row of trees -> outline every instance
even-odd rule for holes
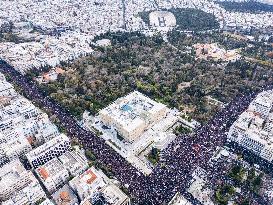
[[[227,205],[229,201],[234,201],[234,204],[239,205],[250,205],[251,200],[246,197],[248,196],[241,196],[238,192],[236,195],[236,191],[235,187],[229,184],[226,184],[219,186],[216,190],[214,194],[214,200],[217,204],[222,205]],[[257,176],[256,177],[255,172],[252,168],[248,174],[247,181],[250,187],[249,190],[253,191],[257,193],[253,188],[258,189],[257,187],[261,188],[260,187],[262,183],[262,176],[261,174]],[[244,175],[246,174],[244,169],[241,167],[236,166],[238,167],[233,167],[230,173],[228,174],[235,180],[243,180]]]
[[[234,187],[230,185],[226,185],[228,184],[225,185],[220,187],[216,190],[215,195],[215,201],[220,205],[227,205],[229,200],[234,196],[235,192],[236,192]]]
[[[262,173],[257,173],[253,167],[249,169],[246,168],[239,164],[236,164],[232,166],[228,173],[228,177],[234,181],[236,186],[242,188],[242,190],[248,190],[257,194],[261,193],[260,192],[260,190],[263,184],[263,178],[264,174]],[[242,200],[243,203],[244,204],[249,204],[249,200]],[[247,197],[248,196],[243,196],[243,198]],[[242,203],[238,203],[241,204],[242,204]]]

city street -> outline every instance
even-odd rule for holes
[[[146,177],[138,171],[110,147],[106,144],[104,140],[95,136],[95,134],[85,130],[79,126],[73,116],[71,116],[67,110],[52,100],[40,90],[39,90],[34,82],[30,82],[29,80],[3,61],[0,61],[0,69],[9,81],[21,89],[26,97],[36,103],[41,107],[51,111],[51,113],[56,115],[67,132],[67,136],[78,138],[83,145],[85,149],[90,149],[96,156],[101,163],[109,168],[128,190],[131,195],[138,204],[149,205],[167,204],[176,193],[179,190],[185,198],[195,204],[199,204],[186,190],[190,181],[192,172],[198,167],[202,167],[206,170],[208,167],[208,161],[212,156],[217,146],[222,146],[226,141],[226,133],[231,125],[246,108],[256,95],[256,93],[251,93],[247,96],[242,95],[237,97],[222,110],[215,115],[213,119],[209,121],[206,125],[198,129],[194,136],[180,136],[163,151],[163,157],[157,167],[154,169],[152,174]]]

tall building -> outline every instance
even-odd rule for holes
[[[43,113],[28,100],[21,96],[16,93],[12,85],[5,81],[5,77],[0,73],[0,166],[13,160],[17,158],[25,158],[26,153],[30,152],[32,149],[32,145],[37,146],[42,144],[46,142],[59,135],[57,127],[50,122],[47,115]]]
[[[36,168],[39,166],[44,164],[50,160],[61,155],[67,151],[72,150],[69,138],[65,135],[64,134],[60,134],[60,135],[52,139],[44,144],[33,150],[27,154],[26,155],[28,160],[33,167]]]
[[[89,196],[95,193],[97,189],[106,185],[106,183],[98,177],[94,168],[91,168],[82,174],[72,179],[69,183],[69,184],[72,188],[78,195],[81,200],[83,200]]]
[[[1,204],[3,205],[14,205],[33,204],[38,203],[38,202],[46,197],[46,195],[39,183],[37,179],[32,175],[31,177],[32,181],[25,187],[24,188],[19,190],[12,195],[9,200],[6,201]]]
[[[22,132],[23,131],[19,129],[15,129],[9,132],[0,132],[0,165],[2,165],[17,158],[22,158],[26,155],[25,154],[32,150],[32,149],[31,145],[27,138]]]

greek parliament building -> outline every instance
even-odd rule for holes
[[[268,161],[272,163],[273,161],[273,114],[272,109],[273,95],[273,91],[266,91],[259,94],[250,105],[246,111],[240,115],[236,121],[231,127],[228,134],[228,140],[234,142],[247,149],[251,151],[255,154]]]
[[[58,157],[67,151],[72,149],[71,146],[69,138],[65,135],[64,134],[60,134],[60,135],[54,138],[42,145],[26,154],[26,156],[29,162],[32,166],[34,168],[36,168],[44,164],[55,157]]]
[[[131,142],[138,138],[141,134],[153,124],[158,121],[165,117],[167,112],[167,108],[165,104],[158,103],[145,96],[138,91],[134,91],[126,96],[120,98],[107,107],[103,109],[99,112],[99,116],[102,121],[105,125],[114,127],[121,136],[127,140]]]

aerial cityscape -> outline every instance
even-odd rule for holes
[[[0,0],[0,205],[273,205],[273,0],[19,0]]]

